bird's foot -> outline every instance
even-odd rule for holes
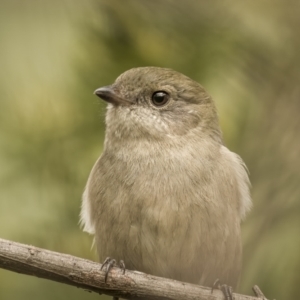
[[[123,260],[120,260],[119,264],[117,264],[116,260],[109,257],[107,257],[104,261],[100,269],[101,270],[105,267],[106,267],[105,276],[105,284],[107,281],[108,275],[111,268],[114,267],[118,267],[122,269],[123,273],[124,276],[125,272],[125,264]]]
[[[232,289],[232,287],[225,284],[221,284],[220,280],[218,278],[214,283],[211,290],[211,292],[212,294],[214,289],[218,289],[222,291],[223,295],[224,295],[226,300],[232,300],[234,299]]]

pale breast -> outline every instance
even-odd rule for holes
[[[152,274],[210,286],[217,277],[225,282],[235,286],[239,274],[241,261],[240,226],[240,196],[238,180],[242,180],[236,174],[233,168],[228,167],[228,162],[221,151],[214,160],[200,157],[198,163],[198,168],[195,168],[194,153],[169,154],[169,161],[160,162],[160,156],[157,155],[139,160],[133,155],[134,163],[116,155],[106,154],[98,161],[93,169],[88,182],[85,201],[91,204],[83,206],[87,212],[82,213],[91,232],[95,229],[95,238],[100,260],[104,260],[107,255],[118,259],[124,259],[127,268],[141,271]]]

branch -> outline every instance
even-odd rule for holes
[[[105,272],[100,270],[101,265],[97,263],[84,259],[27,245],[0,239],[0,268],[20,273],[47,279],[71,285],[101,294],[105,294],[130,299],[145,297],[157,300],[221,300],[225,299],[223,295],[219,290],[215,290],[211,295],[211,289],[191,284],[154,276],[135,271],[126,270],[125,275],[122,274],[122,270],[118,268],[112,268],[110,272],[106,283],[104,282]],[[234,300],[258,300],[258,298],[249,296],[234,294]]]

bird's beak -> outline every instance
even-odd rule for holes
[[[102,87],[95,90],[94,94],[101,98],[103,100],[107,102],[117,106],[120,105],[129,105],[133,103],[119,96],[114,90],[111,86],[104,86],[106,87]]]

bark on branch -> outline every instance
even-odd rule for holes
[[[225,298],[220,291],[216,290],[211,294],[212,289],[191,284],[154,276],[135,271],[126,270],[125,276],[119,268],[112,268],[108,276],[107,283],[104,282],[105,272],[100,270],[101,264],[84,259],[72,256],[6,240],[0,238],[0,268],[20,273],[47,279],[71,285],[101,294],[105,294],[130,299],[135,299],[141,297],[145,297],[158,300],[176,299],[177,300],[221,300]],[[234,294],[234,300],[259,300],[256,297]]]

